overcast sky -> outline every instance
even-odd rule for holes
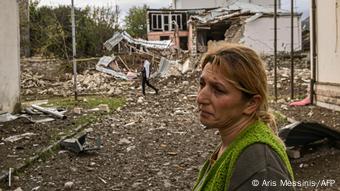
[[[85,7],[86,5],[93,6],[113,6],[118,5],[121,11],[121,17],[120,19],[124,18],[128,11],[132,6],[143,6],[141,5],[146,4],[151,8],[160,8],[169,7],[171,4],[172,0],[74,0],[75,6],[78,7]],[[65,5],[69,5],[71,4],[71,0],[40,0],[40,5],[48,5],[52,6]],[[308,12],[308,1],[310,0],[293,0],[296,4],[298,11],[303,12],[304,14],[303,19],[307,16]],[[290,1],[292,0],[282,0],[282,8],[285,9],[290,9]]]

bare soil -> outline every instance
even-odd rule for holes
[[[12,186],[8,188],[8,182],[4,181],[0,183],[1,190],[13,190],[19,187],[23,190],[144,190],[191,190],[196,178],[200,167],[213,151],[219,142],[219,137],[214,130],[202,130],[196,116],[197,111],[195,101],[198,84],[196,79],[200,73],[196,71],[182,76],[154,80],[150,82],[160,89],[160,95],[154,95],[151,89],[142,99],[139,80],[121,83],[117,82],[124,90],[121,96],[125,97],[127,103],[122,109],[113,111],[110,115],[105,116],[101,121],[87,125],[95,130],[88,136],[87,141],[92,142],[99,135],[103,141],[101,150],[77,155],[64,150],[58,150],[19,171],[12,179]],[[66,133],[72,125],[72,120],[58,120],[42,124],[28,124],[21,120],[0,124],[0,169],[4,171],[23,162],[38,151],[55,141],[52,135]],[[334,180],[335,184],[316,187],[298,187],[297,190],[340,190],[340,151],[326,144],[317,147],[305,148],[301,159],[291,159],[296,181],[313,181]],[[333,128],[339,129],[340,119],[338,112],[314,106],[288,107],[289,88],[282,82],[282,87],[279,91],[279,103],[272,102],[271,107],[296,120],[316,121],[323,122]],[[4,138],[26,132],[31,132],[37,134],[13,143],[3,142]],[[301,85],[296,97],[303,97],[306,93],[306,88]],[[287,121],[279,121],[279,127],[286,125]],[[72,116],[71,112],[67,114]]]

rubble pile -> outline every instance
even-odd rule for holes
[[[65,96],[69,96],[73,94],[73,85],[74,81],[71,73],[66,73],[64,79],[68,79],[65,81],[58,80],[54,81],[45,79],[42,74],[32,72],[29,67],[29,65],[25,65],[21,74],[22,84],[21,82],[22,93],[24,96],[43,95]],[[86,70],[81,74],[77,74],[77,90],[80,95],[85,94],[99,94],[111,96],[118,95],[125,95],[125,89],[119,86],[121,80],[117,80],[114,76],[95,70]],[[167,72],[160,71],[162,75],[155,76],[155,80],[162,81],[163,77],[167,78],[171,76],[182,76],[191,71],[191,72],[200,68],[199,66],[200,56],[190,57],[185,60],[180,60],[171,63],[167,66]],[[310,72],[307,60],[305,57],[299,57],[294,59],[295,66],[294,71],[294,81],[299,84],[299,89],[306,91],[310,80]],[[290,77],[291,74],[290,69],[290,63],[289,59],[283,57],[278,60],[277,79],[277,87],[280,89],[289,89]],[[268,77],[268,84],[273,87],[274,81],[273,57],[266,57],[265,59]],[[139,86],[139,80],[137,77],[135,80],[122,82],[129,84],[131,89]],[[156,69],[155,67],[153,72],[157,73]]]
[[[52,82],[44,80],[42,75],[34,73],[28,69],[23,69],[21,78],[22,80],[21,86],[22,90],[22,94],[26,96],[35,95],[44,95],[65,96],[69,96],[73,94],[73,88],[74,80],[72,74],[66,74],[69,80],[63,82],[59,81]],[[119,94],[122,92],[117,88],[115,88],[114,83],[115,79],[111,76],[107,74],[92,70],[85,70],[83,74],[77,74],[77,91],[81,94],[89,94],[98,92],[99,93],[108,95]]]
[[[298,55],[294,60],[294,81],[295,85],[294,86],[296,90],[297,97],[304,97],[307,95],[308,87],[310,83],[311,73],[309,68],[309,64],[307,56],[302,55]],[[277,61],[277,87],[279,91],[287,91],[290,89],[291,73],[290,63],[289,57],[285,57],[281,55]],[[274,60],[272,56],[268,56],[263,58],[266,64],[268,84],[272,90],[274,87]]]

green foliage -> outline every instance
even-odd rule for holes
[[[147,9],[149,8],[145,3],[144,5],[140,7],[134,6],[133,7],[129,9],[128,15],[126,16],[124,20],[125,22],[126,31],[132,36],[136,38],[138,38],[137,37],[146,39],[147,33],[147,24],[146,20],[147,16]]]
[[[48,7],[46,6],[38,7],[39,2],[35,1],[30,4],[29,13],[30,11],[30,38],[31,50],[33,55],[41,55],[49,57],[58,57],[68,59],[72,54],[72,39],[71,8],[70,6]],[[100,56],[104,54],[103,43],[112,36],[115,31],[119,30],[117,23],[119,13],[119,9],[113,10],[112,8],[100,7],[87,7],[83,9],[75,8],[76,34],[76,41],[77,57],[83,57]]]

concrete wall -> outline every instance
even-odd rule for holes
[[[7,112],[13,112],[16,107],[20,101],[20,59],[19,24],[19,20],[18,5],[16,0],[0,0],[0,9],[1,7],[0,16],[0,80],[0,113]]]
[[[254,21],[246,23],[244,32],[243,43],[250,47],[254,48],[258,53],[267,54],[273,54],[274,48],[273,49],[274,43],[274,21],[273,17],[261,17]],[[279,16],[277,22],[278,29],[277,34],[278,37],[277,42],[277,51],[283,51],[290,52],[291,42],[291,20],[290,16]],[[300,17],[294,17],[294,50],[301,50],[302,45],[301,36],[302,36],[301,29],[301,24]]]
[[[160,40],[160,37],[163,36],[169,36],[169,40],[173,40],[171,41],[176,43],[173,44],[178,47],[179,47],[179,43],[180,43],[179,37],[187,37],[189,36],[189,32],[187,31],[179,31],[178,34],[179,36],[175,39],[177,40],[174,40],[175,36],[174,37],[174,32],[172,31],[168,31],[170,32],[149,32],[147,35],[148,40],[158,40],[156,41]]]
[[[252,3],[255,4],[268,7],[274,7],[274,0],[237,0],[240,2]],[[277,1],[278,7],[280,7],[281,1],[279,0]]]
[[[335,8],[336,4],[336,0],[330,0],[326,1],[317,1],[317,61],[318,65],[317,70],[317,81],[323,82],[336,83],[340,83],[340,75],[339,77],[340,69],[340,17],[339,4],[337,10],[338,10],[337,19],[336,18],[336,10]]]
[[[235,1],[233,0],[174,0],[172,1],[173,7],[173,8],[180,9],[186,9],[205,8],[210,8],[219,7],[224,5],[229,1]],[[272,7],[274,5],[273,0],[238,0],[242,2],[253,3],[259,5],[266,6],[270,6]],[[280,0],[278,1],[278,5],[280,5]]]
[[[340,42],[340,0],[330,0],[326,1],[316,0],[316,50],[317,48],[316,57],[316,84],[315,88],[316,94],[316,104],[325,107],[338,110],[340,111]]]

